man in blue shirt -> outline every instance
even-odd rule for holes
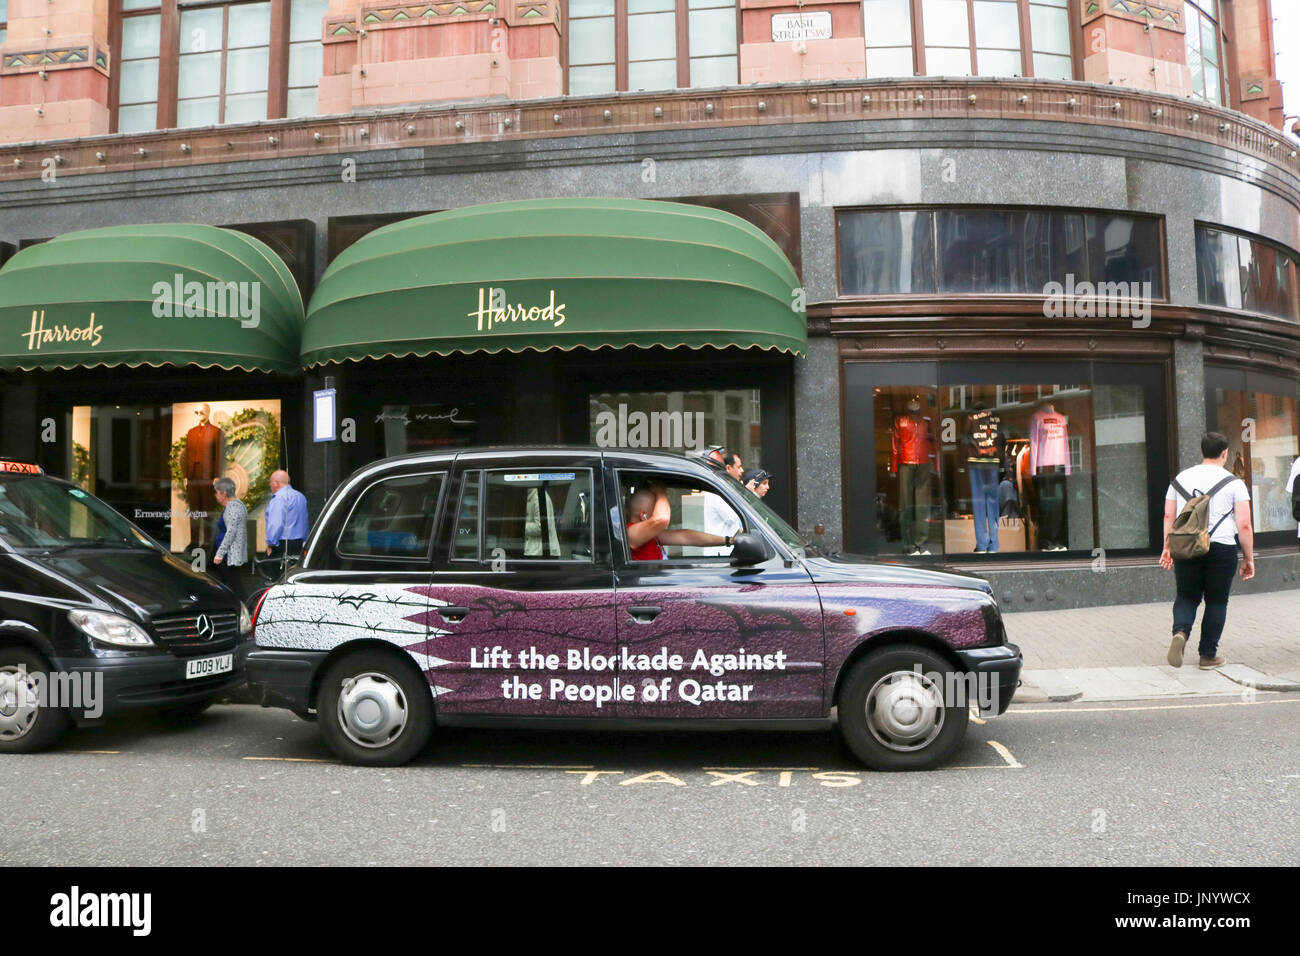
[[[267,555],[271,557],[282,544],[282,554],[300,554],[308,531],[308,517],[306,497],[290,485],[288,472],[278,469],[270,477],[269,481],[272,497],[267,506],[265,514]]]

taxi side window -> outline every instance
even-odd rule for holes
[[[618,472],[624,526],[637,520],[629,509],[636,502],[652,507],[653,496],[638,499],[638,492],[652,491],[657,488],[666,493],[671,508],[670,531],[686,530],[721,536],[733,536],[746,530],[743,518],[731,504],[706,483],[696,478],[665,473]],[[733,548],[723,545],[701,545],[660,542],[666,560],[728,558]]]
[[[482,560],[561,561],[592,562],[593,478],[589,468],[551,471],[500,471],[487,473],[483,497],[484,534]]]
[[[481,471],[465,472],[463,477],[455,527],[450,556],[453,561],[477,561],[479,557],[479,526],[480,504]]]
[[[444,472],[388,478],[371,485],[363,494],[352,511],[340,535],[337,548],[341,555],[352,557],[415,560],[423,559],[427,554],[439,497],[445,477]]]

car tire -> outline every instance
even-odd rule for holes
[[[846,745],[862,763],[875,770],[923,770],[932,768],[950,756],[963,740],[970,713],[965,700],[944,700],[946,677],[958,669],[934,651],[916,645],[892,645],[867,654],[853,665],[842,686],[837,702],[839,727]]]
[[[330,665],[322,677],[317,708],[318,721],[327,744],[338,757],[348,763],[369,766],[396,766],[406,763],[423,750],[432,735],[433,710],[431,688],[418,672],[395,653],[370,648],[349,653]]]
[[[66,710],[36,705],[21,706],[14,683],[25,669],[27,674],[48,673],[51,666],[40,654],[22,647],[8,646],[0,648],[0,673],[4,679],[0,689],[0,753],[33,753],[48,749],[61,737],[72,722]],[[25,698],[32,699],[24,692]]]

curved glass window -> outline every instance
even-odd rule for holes
[[[1198,300],[1201,304],[1256,312],[1293,320],[1300,320],[1300,305],[1297,300],[1297,272],[1299,259],[1295,253],[1283,247],[1260,239],[1210,226],[1197,225],[1196,233]]]
[[[1052,295],[1058,283],[1060,294],[1084,297],[1094,294],[1131,300],[1163,298],[1162,237],[1158,218],[1068,211],[953,207],[933,210],[845,210],[837,215],[840,288],[841,295],[873,295],[963,293]],[[1083,283],[1092,283],[1093,291],[1084,291]]]

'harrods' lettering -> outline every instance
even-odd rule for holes
[[[553,323],[553,328],[558,328],[564,324],[566,318],[564,314],[566,303],[556,303],[555,290],[550,290],[549,304],[544,307],[526,307],[522,305],[505,303],[504,294],[493,298],[493,290],[479,287],[478,310],[467,315],[477,320],[477,331],[492,330],[495,325],[524,321],[533,322],[540,321]]]

